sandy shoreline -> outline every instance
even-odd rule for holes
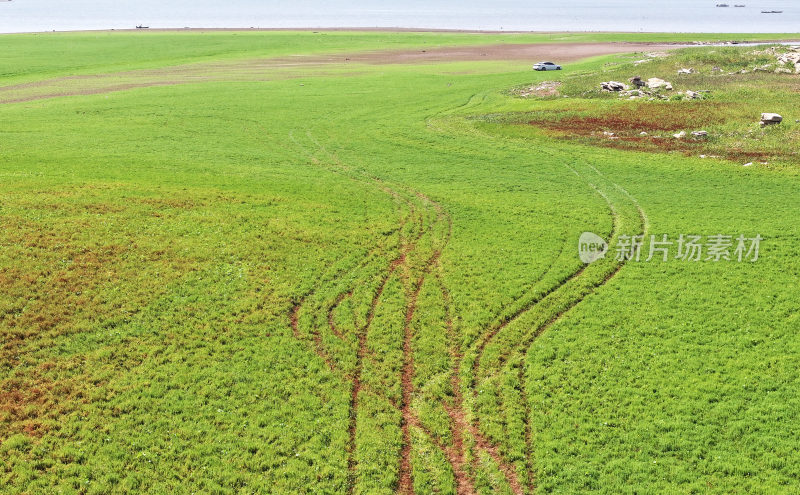
[[[266,28],[257,27],[243,28],[205,28],[201,27],[167,28],[148,28],[143,29],[131,28],[116,29],[47,31],[11,33],[0,33],[0,35],[28,34],[75,33],[112,33],[119,32],[123,33],[142,32],[174,33],[187,32],[306,32],[319,33],[329,32],[408,33],[441,33],[486,35],[509,34],[554,35],[587,34],[601,34],[662,35],[666,34],[683,35],[715,35],[719,34],[721,42],[730,41],[766,43],[777,42],[800,42],[800,37],[788,38],[782,38],[776,37],[745,41],[735,36],[754,36],[750,33],[712,33],[621,31],[535,31],[499,30],[482,30],[431,28],[375,27],[312,27]],[[686,42],[638,41],[631,43],[642,44],[666,45],[673,44],[686,44]],[[566,44],[571,41],[561,41]]]

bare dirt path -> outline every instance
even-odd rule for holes
[[[287,57],[250,59],[199,63],[101,74],[66,76],[25,83],[0,86],[0,105],[69,96],[102,94],[139,88],[210,82],[225,82],[268,81],[330,75],[353,76],[364,70],[363,65],[420,64],[434,64],[464,61],[517,61],[526,67],[534,62],[546,59],[567,63],[594,56],[642,51],[667,50],[676,46],[641,43],[566,43],[500,44],[452,47],[442,46],[423,49],[374,51],[311,56],[301,55]]]
[[[536,62],[549,59],[565,63],[596,56],[645,51],[650,51],[674,49],[676,45],[642,43],[609,42],[605,43],[545,43],[523,44],[499,44],[451,47],[434,47],[425,49],[382,51],[369,52],[308,58],[330,63],[341,60],[373,64],[407,64],[440,63],[466,61],[507,61]]]

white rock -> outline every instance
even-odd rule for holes
[[[683,138],[688,134],[684,131],[682,131],[678,133],[673,135],[676,139],[681,139]]]
[[[782,116],[776,113],[762,113],[761,118],[761,125],[769,125],[780,124],[784,118]]]
[[[648,88],[653,89],[657,89],[663,87],[671,91],[672,87],[671,83],[659,78],[651,78],[647,80],[647,84]]]
[[[643,132],[640,133],[640,136],[648,136],[648,133],[643,131]]]
[[[709,132],[702,130],[700,131],[695,131],[690,134],[695,137],[707,137]]]
[[[748,167],[753,166],[753,163],[751,162],[744,164],[743,167]]]

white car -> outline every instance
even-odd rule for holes
[[[539,62],[533,66],[533,70],[539,71],[558,70],[562,70],[562,67],[552,62]]]

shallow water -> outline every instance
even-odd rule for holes
[[[136,24],[158,28],[207,27],[405,27],[494,30],[580,31],[739,32],[782,33],[798,31],[800,26],[800,3],[796,0],[732,0],[729,8],[716,8],[715,4],[726,0],[674,0],[655,2],[624,0],[562,0],[558,1],[520,0],[479,1],[471,0],[420,1],[372,0],[368,2],[289,0],[109,0],[0,0],[0,32],[133,28]],[[761,10],[782,10],[783,14],[762,14]],[[746,4],[746,8],[733,8],[734,3]]]

